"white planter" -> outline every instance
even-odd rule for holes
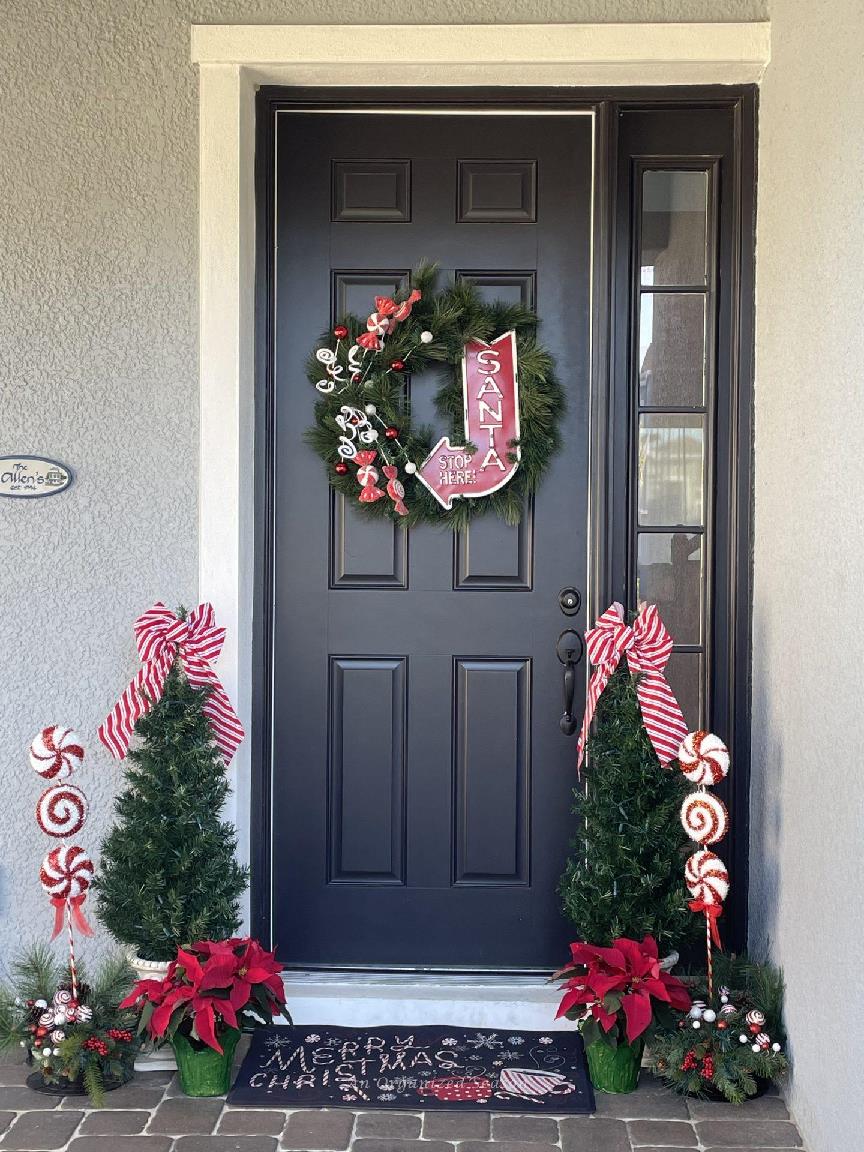
[[[167,974],[169,962],[165,961],[150,961],[137,956],[134,952],[130,952],[129,957],[129,961],[131,966],[135,972],[137,979],[153,979],[160,980],[164,978]]]

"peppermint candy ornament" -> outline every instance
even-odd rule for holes
[[[93,1013],[91,1008],[86,1005],[79,1005],[75,1010],[75,1018],[79,1023],[88,1023],[92,1018]]]
[[[78,788],[69,784],[51,786],[42,793],[36,806],[36,820],[41,830],[49,836],[63,838],[75,835],[81,830],[87,818],[88,804],[85,794]]]
[[[716,785],[728,774],[730,763],[729,753],[724,743],[714,734],[699,730],[688,734],[682,742],[678,752],[678,764],[684,776],[692,783],[702,786]]]
[[[358,497],[360,503],[372,503],[384,497],[384,492],[375,485],[379,476],[377,469],[373,466],[377,453],[371,450],[359,451],[354,458],[358,466],[357,473],[357,479],[361,486],[361,491]]]
[[[757,1009],[748,1011],[745,1018],[748,1025],[760,1029],[766,1024],[766,1018],[763,1012]]]
[[[702,848],[691,855],[685,865],[685,881],[688,889],[694,900],[707,905],[721,905],[729,893],[729,873],[723,861],[714,853]]]
[[[85,895],[90,886],[94,871],[93,863],[87,853],[78,845],[64,846],[53,848],[43,860],[40,872],[40,881],[45,892],[54,899],[67,900],[74,900]]]
[[[709,844],[719,842],[728,832],[728,812],[722,801],[711,793],[699,791],[687,796],[682,804],[681,813],[681,821],[685,831],[690,838],[700,844]]]
[[[45,727],[32,741],[29,750],[29,757],[31,765],[36,772],[45,779],[66,779],[82,764],[85,753],[80,737],[71,729],[58,725]]]

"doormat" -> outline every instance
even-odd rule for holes
[[[592,1113],[595,1105],[581,1038],[577,1031],[558,1032],[492,1031],[439,1026],[362,1028],[298,1025],[257,1030],[228,1097],[228,1104],[276,1108],[337,1107],[412,1110],[456,1110],[559,1114]]]

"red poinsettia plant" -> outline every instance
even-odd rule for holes
[[[600,947],[584,943],[571,943],[571,962],[555,974],[553,979],[565,979],[565,990],[556,1016],[577,1020],[586,1046],[601,1040],[614,1048],[621,1042],[631,1044],[642,1036],[653,1022],[667,1026],[672,1013],[689,1011],[692,999],[682,981],[660,970],[657,942],[647,934],[641,942],[627,938],[614,939],[610,947]]]
[[[283,966],[275,960],[275,953],[264,950],[258,942],[248,937],[216,941],[200,941],[186,948],[179,948],[163,980],[145,979],[138,981],[120,1008],[137,1008],[141,1011],[139,1031],[146,1031],[158,1043],[170,1040],[178,1032],[219,1052],[223,1051],[219,1038],[227,1030],[271,1024],[275,1015],[286,1015],[284,991],[280,975]]]

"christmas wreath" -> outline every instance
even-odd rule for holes
[[[396,519],[407,524],[432,523],[463,527],[473,515],[492,511],[509,523],[518,523],[526,496],[536,489],[560,441],[559,423],[565,402],[550,353],[537,342],[538,316],[526,306],[483,302],[471,283],[464,281],[438,291],[434,266],[422,266],[413,273],[409,288],[395,298],[377,297],[369,318],[345,317],[325,336],[308,361],[308,378],[320,394],[307,440],[326,464],[330,484],[369,515]],[[431,428],[412,425],[408,384],[430,365],[448,364],[452,369],[434,397],[436,410],[447,426],[447,435],[437,437]]]

